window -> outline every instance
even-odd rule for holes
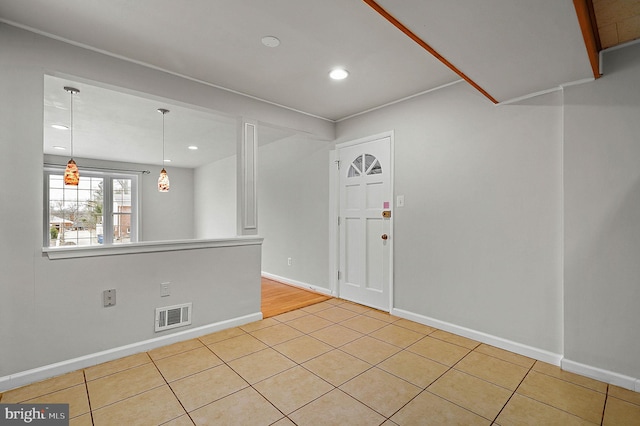
[[[137,190],[137,175],[98,171],[82,170],[79,186],[68,186],[63,184],[63,168],[46,168],[44,175],[45,214],[44,221],[44,247],[71,246],[87,246],[121,244],[137,241],[137,219],[138,215]]]
[[[357,177],[363,175],[382,174],[382,168],[379,162],[376,157],[370,154],[362,154],[357,157],[353,161],[348,171],[348,177]]]

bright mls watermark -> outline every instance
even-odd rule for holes
[[[30,425],[45,426],[69,426],[69,404],[0,404],[0,426]]]

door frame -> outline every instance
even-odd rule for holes
[[[339,185],[339,171],[337,165],[339,157],[339,150],[343,148],[375,141],[384,138],[388,137],[390,141],[390,187],[391,199],[389,200],[392,213],[389,224],[391,237],[389,240],[389,308],[388,312],[392,311],[394,307],[393,301],[394,287],[394,225],[395,207],[394,196],[395,192],[394,183],[394,131],[392,130],[337,144],[334,150],[330,151],[329,160],[329,176],[330,180],[329,185],[330,192],[329,201],[329,266],[330,288],[331,294],[336,297],[340,297],[338,277],[340,249],[340,244],[338,223],[339,211],[339,200],[340,196]]]

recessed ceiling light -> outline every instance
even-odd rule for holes
[[[280,42],[280,41],[277,37],[271,36],[263,36],[261,40],[262,44],[268,47],[275,47],[279,46]]]
[[[61,146],[53,146],[53,149],[58,150],[66,150],[66,148]]]
[[[330,79],[331,78],[335,80],[340,80],[344,79],[348,77],[349,73],[348,71],[342,68],[336,68],[329,72]]]
[[[192,150],[196,150],[199,148],[196,146],[188,146],[188,149]]]
[[[69,128],[68,126],[59,124],[54,124],[50,126],[56,129],[63,130],[68,130]]]
[[[167,162],[171,162],[171,160],[169,159],[165,159],[162,161],[169,163]]]

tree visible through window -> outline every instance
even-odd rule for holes
[[[348,171],[348,177],[356,177],[364,175],[380,174],[382,173],[382,169],[381,165],[376,157],[370,154],[363,154],[357,156],[352,162]]]
[[[83,171],[78,187],[64,185],[62,170],[50,169],[45,171],[45,196],[48,202],[48,207],[45,211],[45,226],[44,245],[48,247],[67,246],[93,246],[105,244],[117,244],[137,241],[137,228],[136,224],[137,210],[136,196],[137,192],[137,176],[99,172]]]

